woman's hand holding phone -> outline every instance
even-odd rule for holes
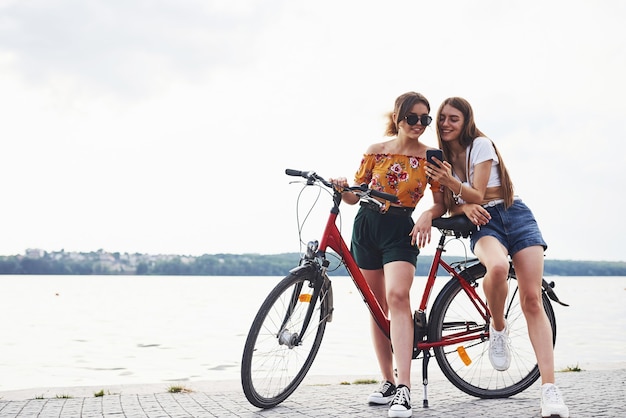
[[[443,155],[443,151],[439,149],[430,149],[426,151],[426,156],[427,162],[436,166],[441,166],[432,158],[435,158],[441,162],[445,161],[444,160]]]

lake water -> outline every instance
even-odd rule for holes
[[[180,381],[237,380],[243,345],[252,319],[269,290],[279,281],[279,277],[180,277],[100,276],[0,276],[0,391],[43,387],[96,386],[169,382]],[[556,370],[577,365],[584,369],[626,366],[626,277],[548,277],[556,282],[556,293],[569,307],[553,304],[557,320]],[[368,375],[379,377],[368,329],[368,312],[349,277],[334,277],[335,312],[310,375]],[[417,305],[426,278],[417,277],[413,289],[413,302]],[[440,277],[439,281],[442,286],[448,277]]]

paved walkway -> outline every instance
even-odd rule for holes
[[[85,390],[94,390],[93,394],[101,389],[83,387],[82,396],[72,396],[70,388],[45,390],[47,394],[58,390],[57,395],[39,395],[23,400],[24,392],[0,392],[0,418],[57,417],[173,418],[202,417],[387,417],[387,406],[368,406],[364,400],[377,385],[348,384],[339,377],[307,378],[291,397],[273,409],[261,410],[248,404],[237,381],[218,385],[213,382],[190,383],[186,386],[191,392],[174,394],[168,393],[165,385],[149,385],[141,390],[125,387],[100,397],[86,394]],[[421,385],[414,383],[413,394],[414,417],[539,417],[539,383],[524,392],[508,399],[483,400],[466,395],[455,388],[442,377],[431,377],[429,392],[430,408],[421,408],[423,393]],[[626,417],[626,369],[557,373],[557,381],[570,409],[571,417]]]

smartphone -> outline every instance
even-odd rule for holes
[[[438,165],[433,159],[433,157],[437,158],[440,162],[444,160],[443,155],[443,151],[439,149],[430,149],[426,151],[426,155],[427,161],[428,162],[436,166]]]

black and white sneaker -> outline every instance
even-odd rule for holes
[[[391,402],[390,407],[388,411],[388,417],[393,418],[406,418],[412,416],[412,408],[410,398],[410,390],[407,386],[403,385],[399,385],[397,388],[396,393]]]
[[[389,403],[396,393],[396,387],[394,383],[387,381],[381,382],[380,388],[376,391],[369,395],[368,403],[372,404],[376,404],[383,405]]]

